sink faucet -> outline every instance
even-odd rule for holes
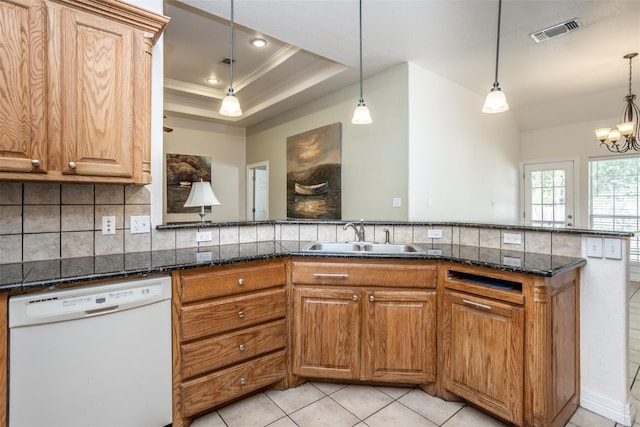
[[[359,225],[357,225],[351,222],[344,225],[343,229],[346,230],[350,227],[354,229],[356,241],[361,242],[365,241],[365,230],[362,218]]]

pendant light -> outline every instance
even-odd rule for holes
[[[359,53],[360,67],[360,98],[357,106],[355,109],[352,121],[353,124],[368,124],[372,123],[372,119],[369,110],[364,101],[363,96],[363,87],[362,44],[362,0],[359,0],[359,47],[360,55]]]
[[[237,117],[242,115],[242,112],[239,101],[234,93],[233,86],[233,51],[234,29],[234,1],[231,0],[230,39],[230,56],[229,60],[230,76],[229,88],[227,94],[222,101],[219,113],[224,116],[233,117]]]
[[[501,90],[498,80],[498,68],[499,56],[500,36],[501,10],[502,0],[499,0],[498,16],[497,35],[496,60],[495,69],[495,79],[490,93],[486,96],[484,105],[481,112],[488,113],[498,113],[506,111],[509,109],[505,94]]]
[[[640,151],[640,141],[638,141],[638,135],[637,130],[640,120],[640,109],[634,102],[636,95],[632,93],[632,59],[638,55],[638,53],[629,53],[622,58],[629,60],[629,80],[628,82],[629,92],[625,97],[626,105],[622,113],[621,122],[616,125],[617,129],[605,128],[595,129],[597,139],[611,152],[623,153],[631,150]],[[624,136],[624,143],[618,144],[617,141]]]

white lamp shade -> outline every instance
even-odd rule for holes
[[[602,142],[606,140],[608,137],[611,130],[611,128],[598,128],[600,129],[596,129],[595,132],[597,139]]]
[[[618,130],[622,136],[627,136],[632,134],[634,129],[635,123],[634,121],[628,121],[630,122],[625,122],[617,124],[616,126]]]
[[[212,206],[216,206],[221,204],[215,195],[209,182],[199,181],[201,182],[193,182],[191,187],[191,191],[185,204],[184,203],[184,207],[195,207]]]
[[[620,131],[616,130],[611,130],[611,131],[608,136],[608,139],[612,142],[616,142],[620,139],[621,135]]]
[[[223,98],[219,112],[221,115],[231,117],[238,117],[242,115],[242,112],[239,101],[233,93],[231,89],[230,89],[229,93]]]
[[[367,106],[363,104],[360,104],[355,108],[352,120],[352,124],[368,124],[372,123],[372,119],[369,110]]]
[[[482,113],[498,113],[506,111],[509,109],[505,94],[499,89],[492,89],[492,91],[486,96],[484,105],[482,109]]]

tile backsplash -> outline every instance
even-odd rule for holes
[[[147,187],[130,185],[112,185],[0,182],[0,263],[76,257],[151,250],[151,234],[128,234],[130,215],[150,215],[150,195]],[[116,218],[115,235],[101,235],[102,216],[112,216]]]
[[[158,230],[151,224],[151,233],[130,234],[130,216],[151,215],[150,191],[142,185],[74,184],[0,182],[0,263],[5,263],[159,250],[262,241],[285,240],[299,240],[346,241],[355,239],[352,229],[345,230],[343,223],[283,222],[248,224],[239,223],[203,228],[211,233],[212,241],[198,243],[196,239],[198,228],[173,228]],[[366,240],[384,242],[388,233],[391,243],[451,244],[580,257],[582,234],[531,230],[526,228],[504,230],[494,227],[471,226],[446,224],[399,224],[365,223]],[[115,235],[102,235],[102,216],[115,216]],[[509,244],[505,240],[505,233],[518,235],[522,242]],[[432,237],[435,231],[440,237]]]

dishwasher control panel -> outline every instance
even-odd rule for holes
[[[86,317],[115,312],[154,303],[171,297],[170,277],[160,277],[151,279],[144,279],[117,283],[106,285],[79,287],[66,290],[57,290],[18,296],[10,298],[9,327],[27,326],[40,323],[42,319],[46,318],[48,322],[68,320],[82,317]]]

